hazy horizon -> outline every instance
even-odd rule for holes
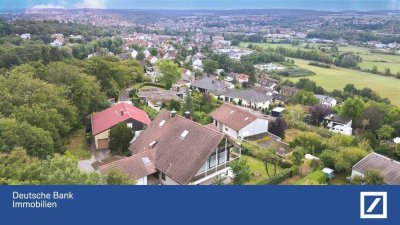
[[[400,10],[400,0],[284,0],[280,1],[272,0],[213,0],[215,1],[207,0],[135,0],[131,1],[123,0],[61,0],[40,0],[36,1],[28,0],[2,0],[0,4],[1,10],[40,8],[65,8],[69,9],[80,8],[118,9],[152,9],[157,10],[161,9],[176,10],[227,10],[250,9],[298,9],[322,11],[341,11],[354,10],[359,11],[382,10]]]

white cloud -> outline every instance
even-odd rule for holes
[[[84,0],[74,5],[77,8],[97,8],[102,9],[106,8],[106,0]]]
[[[38,9],[43,9],[52,8],[56,9],[65,8],[65,4],[61,3],[62,4],[47,3],[49,4],[43,4],[35,5],[31,8]]]

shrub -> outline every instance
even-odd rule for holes
[[[293,184],[299,185],[303,185],[318,184],[325,184],[326,182],[326,175],[320,170],[318,170],[314,172],[305,177],[304,177]]]
[[[293,167],[281,170],[281,172],[274,176],[269,178],[266,180],[260,182],[257,184],[270,184],[272,185],[281,183],[285,180],[292,177],[297,174],[298,169],[297,166],[293,166]]]
[[[310,62],[309,65],[314,66],[325,68],[331,68],[331,66],[327,64],[320,63],[314,62]]]

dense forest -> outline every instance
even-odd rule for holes
[[[134,59],[122,61],[113,56],[87,58],[87,54],[99,48],[104,48],[118,52],[123,41],[109,37],[103,36],[112,34],[100,28],[86,25],[64,24],[52,21],[15,21],[9,24],[1,20],[0,33],[0,97],[0,166],[0,173],[3,178],[0,183],[56,183],[67,184],[78,183],[99,184],[107,182],[99,175],[92,175],[81,172],[76,168],[77,158],[65,152],[65,145],[73,132],[88,125],[88,116],[109,106],[108,99],[117,97],[120,91],[128,85],[144,79],[142,66]],[[42,33],[51,34],[55,32],[61,32],[65,34],[79,34],[83,36],[83,42],[71,46],[53,47],[48,44],[46,37],[39,36]],[[29,32],[33,35],[30,40],[24,40],[15,35],[23,32]],[[74,50],[78,46],[83,52]],[[58,166],[60,169],[47,170]],[[69,170],[71,175],[66,174]],[[20,159],[12,162],[16,158]]]

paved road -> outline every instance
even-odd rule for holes
[[[118,100],[119,101],[130,101],[129,94],[129,93],[132,89],[132,87],[131,87],[124,89],[120,94]]]

